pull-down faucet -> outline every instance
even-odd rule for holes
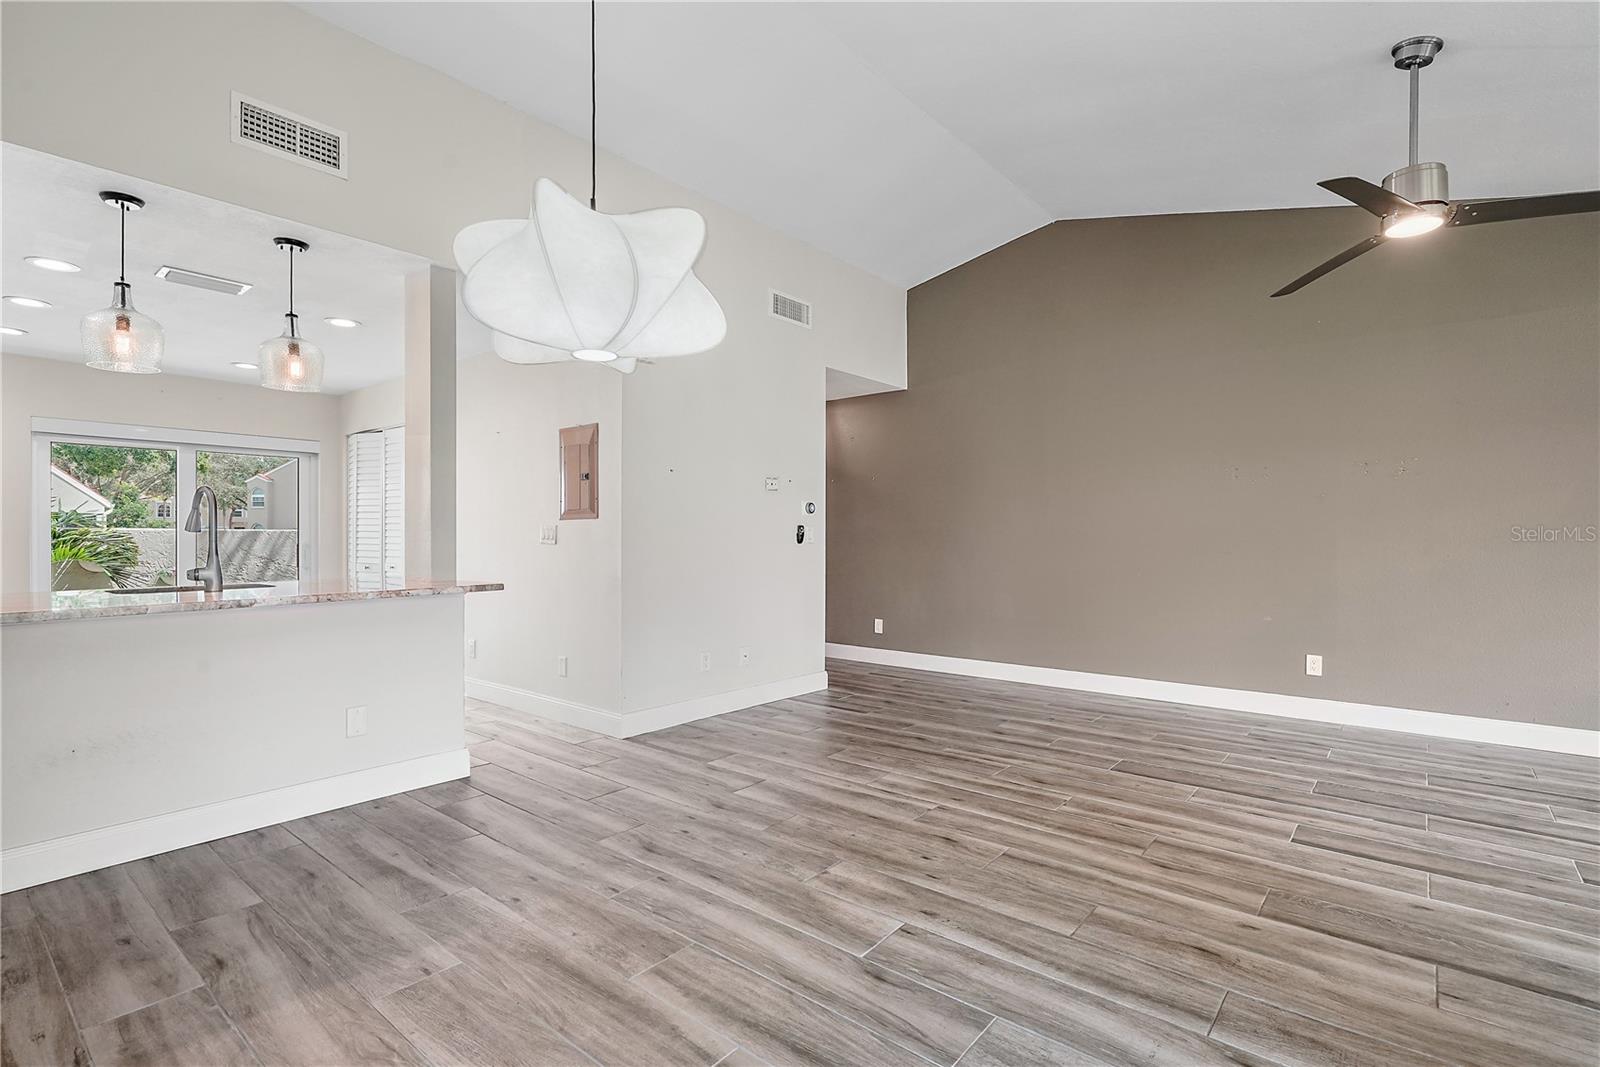
[[[220,558],[217,497],[210,486],[200,485],[195,491],[184,527],[187,532],[201,532],[201,503],[203,497],[209,502],[208,545],[208,557],[205,565],[188,570],[186,574],[188,580],[200,583],[207,592],[216,593],[223,590],[223,576]]]

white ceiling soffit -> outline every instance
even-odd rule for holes
[[[311,251],[295,257],[295,298],[303,334],[322,347],[327,358],[323,392],[340,393],[404,375],[404,276],[428,266],[420,257],[6,143],[0,146],[0,249],[0,286],[5,294],[47,299],[53,307],[33,310],[0,303],[2,322],[29,332],[4,338],[7,353],[82,362],[79,322],[87,312],[109,305],[118,268],[118,218],[98,197],[99,190],[125,191],[146,199],[146,208],[128,217],[127,274],[135,307],[157,319],[165,329],[164,373],[253,384],[257,373],[232,367],[233,362],[254,362],[261,342],[282,332],[288,299],[286,254],[272,244],[276,235],[306,239]],[[161,266],[171,266],[252,284],[250,291],[236,296],[175,284],[155,276]],[[24,263],[27,256],[59,258],[81,266],[80,273],[50,273]],[[330,316],[352,318],[364,324],[356,329],[334,328],[322,320]]]
[[[599,5],[600,146],[889,280],[913,285],[1054,219],[1336,205],[1314,182],[1351,173],[1374,181],[1406,162],[1406,77],[1392,68],[1387,47],[1404,36],[1436,32],[1448,41],[1443,56],[1422,78],[1422,157],[1447,162],[1456,196],[1526,195],[1596,187],[1600,180],[1600,5],[1571,3],[833,3],[606,3]],[[342,27],[585,138],[588,130],[588,7],[580,3],[378,3],[302,4]]]

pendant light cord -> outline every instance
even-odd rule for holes
[[[596,139],[597,117],[597,73],[596,50],[596,20],[597,0],[591,0],[591,189],[590,206],[591,210],[596,210],[597,178],[597,144]]]
[[[119,283],[126,285],[126,219],[128,212],[128,207],[126,203],[118,203],[120,225],[119,252]]]
[[[296,249],[293,245],[287,245],[286,248],[289,254],[289,315],[294,318],[294,256]]]

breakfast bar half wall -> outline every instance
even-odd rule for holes
[[[264,589],[123,594],[107,591],[26,595],[0,601],[0,704],[5,742],[0,769],[0,884],[12,890],[468,775],[463,722],[463,594],[502,589],[498,583],[407,581],[380,590],[288,582]]]

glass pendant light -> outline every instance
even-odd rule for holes
[[[289,392],[320,392],[322,387],[324,358],[320,348],[300,336],[297,316],[294,309],[293,266],[295,253],[308,251],[307,242],[287,237],[276,237],[273,243],[289,252],[289,305],[284,332],[279,336],[263,342],[258,353],[260,384],[264,387]]]
[[[549,179],[537,180],[530,219],[484,221],[464,228],[455,238],[454,254],[463,277],[462,301],[470,315],[494,331],[494,351],[509,362],[530,364],[576,360],[600,364],[622,373],[632,373],[638,361],[700,353],[719,345],[726,335],[726,321],[717,300],[692,272],[705,241],[705,223],[698,213],[686,208],[663,208],[627,214],[607,215],[596,210],[595,5],[591,1],[591,194],[587,207]]]
[[[141,198],[120,192],[106,191],[99,194],[103,202],[119,211],[120,245],[119,280],[115,282],[111,306],[85,315],[81,325],[82,344],[87,367],[115,372],[147,374],[159,373],[164,346],[164,330],[156,320],[135,310],[130,299],[131,286],[126,281],[126,219],[129,212],[140,210],[145,203]]]

